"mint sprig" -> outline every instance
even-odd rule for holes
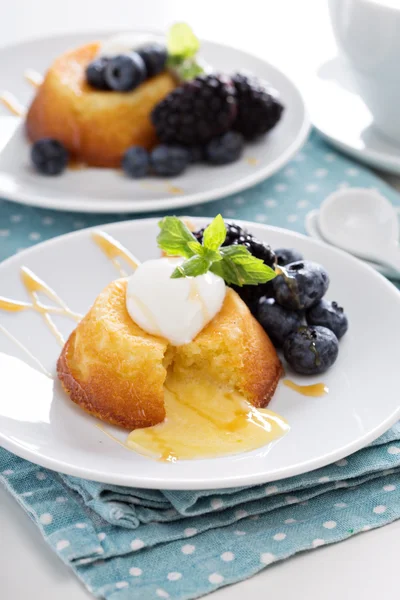
[[[205,72],[205,69],[199,60],[197,56],[200,46],[200,41],[194,33],[190,26],[185,23],[175,23],[170,28],[167,34],[167,51],[168,53],[167,66],[174,71],[181,80],[188,81]]]
[[[191,58],[196,55],[200,47],[200,42],[189,25],[179,21],[171,26],[167,34],[167,46],[168,56],[177,59],[183,60]]]
[[[159,222],[160,232],[157,238],[158,246],[167,254],[171,256],[181,256],[187,259],[173,271],[172,278],[195,277],[210,271],[224,279],[227,284],[240,286],[247,285],[255,285],[268,282],[276,276],[275,271],[250,253],[246,247],[241,245],[222,246],[226,238],[226,228],[222,215],[218,215],[203,232],[203,244],[199,243],[184,223],[176,217],[166,217]]]

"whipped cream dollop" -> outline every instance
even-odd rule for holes
[[[224,280],[211,272],[196,277],[171,279],[172,272],[183,262],[183,258],[161,258],[154,260],[149,260],[139,265],[135,272],[128,280],[126,296],[126,304],[127,310],[132,319],[146,332],[164,337],[173,345],[180,345],[191,342],[196,336],[221,309],[226,293],[226,288]]]
[[[160,36],[151,35],[151,34],[127,32],[128,33],[119,33],[108,38],[101,43],[97,56],[102,56],[113,57],[122,54],[126,54],[145,45],[156,43],[165,43]]]

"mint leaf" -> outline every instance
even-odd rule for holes
[[[228,285],[235,284],[241,286],[242,277],[237,267],[233,262],[228,259],[225,259],[218,262],[213,263],[210,268],[210,271],[224,279],[224,280]]]
[[[196,252],[188,245],[197,241],[185,224],[181,220],[176,217],[164,217],[158,224],[160,228],[160,232],[157,238],[158,247],[170,256],[182,256],[186,258],[191,258]]]
[[[206,248],[205,249],[203,245],[203,251],[202,255],[210,261],[210,263],[215,262],[221,261],[223,257],[222,256],[219,251],[210,250]]]
[[[265,283],[276,277],[276,272],[262,261],[251,254],[245,246],[235,245],[221,248],[220,252],[223,257],[223,263],[229,264],[231,273],[235,269],[239,282],[231,281],[237,285],[256,285],[260,283]]]
[[[171,276],[172,279],[175,279],[185,277],[195,277],[204,274],[209,270],[211,263],[205,257],[196,255],[188,259],[175,269]]]
[[[178,57],[170,56],[167,61],[167,66],[171,68],[175,73],[179,80],[185,81],[189,81],[202,74],[206,72],[205,68],[195,57],[187,59],[182,59]]]
[[[167,35],[167,45],[168,55],[172,57],[178,57],[182,59],[187,59],[195,56],[199,49],[200,43],[190,26],[185,23],[175,23],[170,28]]]
[[[208,226],[204,231],[203,236],[203,244],[207,249],[217,251],[226,239],[226,227],[223,219],[220,213],[214,219]]]
[[[188,242],[188,245],[189,249],[193,251],[193,254],[196,254],[201,256],[204,254],[205,250],[201,243],[197,241],[190,241],[192,242]]]

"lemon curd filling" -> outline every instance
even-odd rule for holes
[[[129,448],[145,455],[171,462],[184,459],[205,458],[236,454],[257,449],[285,435],[290,429],[285,419],[270,410],[255,408],[239,394],[206,379],[196,380],[176,374],[172,371],[168,375],[164,386],[166,417],[163,422],[155,426],[132,431],[128,437],[127,444]]]

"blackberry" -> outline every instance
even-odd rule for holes
[[[245,229],[234,223],[225,222],[227,233],[223,246],[234,245],[244,245],[255,257],[265,261],[263,262],[272,268],[275,268],[275,254],[270,246],[258,240]],[[201,244],[203,240],[204,227],[193,233],[193,234]]]
[[[151,119],[156,130],[157,135],[161,142],[168,143],[178,143],[189,146],[203,145],[213,138],[226,132],[230,129],[237,113],[235,88],[230,78],[224,75],[211,74],[199,76],[175,89],[155,107],[151,114]]]
[[[237,117],[234,123],[233,128],[243,134],[246,139],[251,139],[268,132],[277,124],[283,113],[284,107],[278,97],[278,93],[256,77],[239,73],[233,75],[232,80],[236,90],[236,94],[238,109]]]
[[[264,261],[264,263],[273,268],[275,267],[275,254],[270,246],[258,240],[245,229],[234,223],[226,223],[227,234],[223,246],[234,245],[243,245],[248,249],[251,254]],[[231,286],[246,304],[252,313],[256,315],[259,301],[264,296],[268,297],[272,295],[273,290],[271,281],[265,284],[237,286],[233,285]],[[204,228],[192,233],[201,244],[203,239]]]

